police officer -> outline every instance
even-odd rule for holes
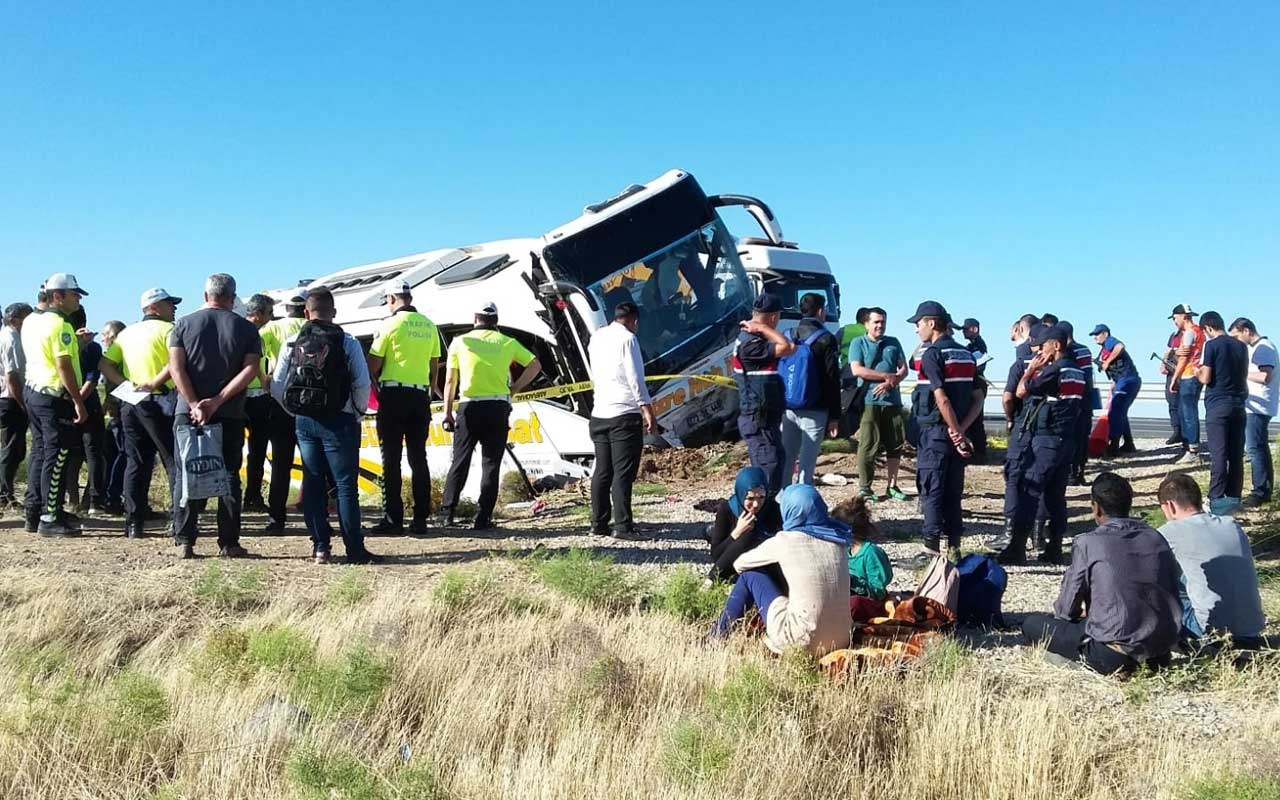
[[[75,275],[56,273],[47,279],[43,287],[49,307],[47,311],[30,316],[24,323],[21,336],[26,366],[25,404],[28,410],[32,439],[32,451],[28,463],[28,484],[25,514],[26,530],[45,536],[77,536],[81,529],[79,518],[63,510],[63,503],[69,481],[67,463],[71,449],[77,445],[76,425],[86,422],[88,413],[80,393],[82,379],[78,341],[69,319],[80,307],[81,297],[88,294],[78,286]]]
[[[260,431],[264,422],[263,440],[257,444],[259,451],[254,450],[254,440],[251,432],[244,509],[249,510],[267,510],[268,522],[264,533],[268,535],[282,534],[285,528],[287,503],[297,445],[295,421],[268,392],[265,397],[266,401],[257,411],[263,415],[259,424]],[[285,343],[291,341],[306,323],[304,297],[298,295],[285,302],[286,316],[265,322],[259,329],[263,355],[262,362],[265,381],[260,385],[270,387],[270,378]],[[271,450],[271,477],[265,506],[262,497],[263,465],[268,442]],[[252,425],[254,397],[251,387],[247,404]]]
[[[975,318],[965,318],[960,328],[966,342],[965,348],[974,356],[975,360],[981,362],[988,353],[988,347],[980,332],[980,322]],[[987,439],[984,416],[980,414],[966,434],[973,443],[974,452],[970,463],[978,465],[986,464],[987,455]],[[985,364],[978,364],[976,384],[982,392],[984,408],[989,383],[985,380]]]
[[[156,286],[143,292],[139,301],[143,315],[141,320],[121,330],[107,348],[100,365],[101,372],[110,385],[130,381],[135,389],[149,396],[136,404],[120,403],[120,423],[126,461],[123,484],[124,525],[127,538],[143,537],[149,504],[148,497],[155,461],[158,457],[166,473],[171,496],[176,477],[174,443],[175,386],[170,376],[168,338],[174,327],[176,308],[183,300]]]
[[[1086,386],[1083,400],[1079,405],[1079,416],[1075,433],[1075,445],[1070,480],[1072,484],[1079,486],[1085,485],[1084,471],[1088,456],[1088,442],[1092,429],[1092,416],[1095,405],[1101,407],[1101,401],[1094,384],[1092,351],[1084,344],[1075,340],[1073,327],[1070,322],[1063,320],[1059,324],[1068,335],[1068,352],[1086,380]]]
[[[764,471],[768,479],[768,492],[772,497],[780,491],[784,482],[781,432],[785,409],[785,391],[778,365],[779,360],[795,352],[796,343],[777,330],[782,310],[782,301],[778,296],[764,292],[755,299],[751,320],[741,322],[741,329],[732,358],[732,366],[739,387],[739,431],[748,448],[752,464]]]
[[[431,501],[431,483],[426,448],[430,425],[430,390],[435,383],[441,350],[440,336],[433,322],[413,307],[410,283],[397,279],[385,286],[384,293],[391,314],[375,336],[369,351],[369,372],[378,390],[377,428],[383,463],[383,519],[371,528],[373,533],[396,534],[404,531],[404,507],[401,491],[402,452],[407,454],[412,475],[413,521],[409,530],[418,536],[426,533]]]
[[[68,500],[80,510],[85,510],[91,517],[103,514],[106,504],[105,415],[98,389],[102,376],[100,370],[103,348],[94,341],[95,333],[87,328],[87,316],[83,305],[69,320],[75,329],[79,344],[82,381],[80,394],[85,403],[88,417],[85,423],[77,426],[78,447],[72,449],[67,465],[68,485]],[[79,475],[82,466],[87,467],[87,477],[84,494],[80,494]]]
[[[1005,416],[1005,427],[1008,441],[1003,471],[1007,485],[1011,468],[1018,464],[1024,449],[1030,446],[1030,437],[1016,435],[1024,423],[1023,412],[1027,406],[1017,395],[1017,388],[1022,376],[1034,357],[1031,346],[1031,333],[1041,325],[1039,318],[1031,314],[1025,314],[1012,325],[1010,339],[1015,343],[1015,355],[1007,375],[1002,395],[1002,404]],[[1002,533],[988,543],[991,550],[1000,551],[1008,547],[1013,537],[1014,497],[1007,493],[1004,511],[1004,527]]]
[[[981,390],[975,386],[976,362],[972,355],[950,336],[951,319],[945,308],[936,301],[924,301],[907,321],[915,324],[922,346],[913,360],[918,380],[912,396],[913,413],[919,432],[917,475],[923,518],[924,549],[914,562],[922,566],[941,553],[941,538],[946,535],[949,559],[957,560],[963,528],[961,503],[964,489],[964,471],[967,459],[972,454],[971,445],[964,433],[982,412]]]
[[[476,327],[452,340],[448,349],[443,424],[445,430],[454,432],[451,465],[445,487],[441,511],[441,523],[446,526],[454,526],[454,511],[468,477],[471,459],[477,444],[481,447],[482,475],[474,530],[490,529],[499,486],[499,471],[508,436],[512,394],[522,392],[542,372],[539,360],[515,339],[497,331],[498,311],[495,303],[489,302],[478,308],[474,318]],[[513,384],[509,379],[513,364],[523,368]],[[455,432],[454,400],[459,401]]]
[[[1063,325],[1053,326],[1040,325],[1033,331],[1030,343],[1035,355],[1020,376],[1015,392],[1026,404],[1020,423],[1010,438],[1012,453],[1015,437],[1020,444],[1014,457],[1006,461],[1006,514],[1011,524],[1011,540],[997,554],[997,560],[1006,565],[1025,564],[1027,540],[1032,525],[1041,507],[1048,511],[1048,536],[1040,547],[1039,561],[1060,564],[1067,517],[1065,493],[1072,462],[1077,428],[1086,385],[1084,371],[1076,367],[1076,359],[1069,349],[1069,335]]]

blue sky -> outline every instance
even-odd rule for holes
[[[923,297],[941,299],[956,316],[979,316],[994,351],[1003,356],[1007,323],[1025,311],[1054,311],[1083,327],[1106,320],[1140,357],[1164,341],[1175,302],[1253,317],[1264,331],[1280,334],[1280,4],[1193,4],[834,4],[813,7],[734,3],[559,4],[242,4],[0,4],[0,303],[30,297],[43,275],[73,271],[89,290],[91,319],[134,318],[139,291],[157,283],[194,299],[206,272],[230,270],[246,292],[418,250],[542,232],[577,215],[583,206],[676,165],[694,172],[708,191],[754,193],[773,205],[788,237],[828,255],[844,287],[846,306],[878,303],[891,311],[891,334],[912,335],[904,320]],[[736,233],[753,233],[746,217],[727,217]]]

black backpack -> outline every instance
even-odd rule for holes
[[[300,329],[292,346],[290,368],[285,380],[283,394],[283,406],[292,414],[310,417],[329,417],[342,412],[350,399],[351,377],[347,362],[342,328],[333,324],[310,321]]]

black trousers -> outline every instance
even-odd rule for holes
[[[603,533],[608,531],[612,514],[614,532],[633,532],[634,526],[631,506],[633,484],[639,469],[644,439],[643,417],[637,413],[607,419],[592,417],[589,423],[589,431],[594,444],[595,460],[591,484],[591,492],[593,531]]]
[[[69,495],[73,502],[80,502],[86,505],[92,504],[100,507],[106,505],[105,491],[107,478],[106,473],[105,444],[106,434],[105,415],[100,405],[89,405],[88,410],[88,420],[77,428],[79,438],[78,446],[71,451],[68,461]],[[80,493],[79,476],[81,466],[87,466],[87,476],[82,497]]]
[[[123,478],[127,462],[124,445],[123,427],[118,415],[114,421],[107,421],[103,450],[103,457],[105,465],[105,483],[103,494],[107,507],[122,506]]]
[[[1210,477],[1207,496],[1210,501],[1225,497],[1241,499],[1244,479],[1244,455],[1246,416],[1244,408],[1217,404],[1206,408],[1205,417],[1206,436],[1210,459]]]
[[[72,450],[78,445],[78,433],[74,423],[75,413],[73,402],[65,396],[56,397],[26,389],[24,394],[32,436],[32,452],[28,464],[28,487],[26,497],[26,515],[30,519],[38,515],[52,521],[61,514],[69,479],[68,462]]]
[[[286,521],[287,503],[297,445],[295,420],[268,394],[246,400],[248,438],[246,461],[246,482],[244,490],[244,500],[247,505],[251,501],[263,502],[262,490],[267,449],[271,449],[271,475],[266,503],[268,510],[268,527],[283,527]]]
[[[1171,393],[1168,390],[1170,379],[1167,375],[1164,386],[1168,409],[1168,415],[1173,438],[1182,439],[1181,418],[1181,412],[1179,399],[1179,395],[1176,391]]]
[[[481,449],[481,461],[482,473],[479,500],[477,506],[477,521],[486,523],[490,521],[498,493],[500,468],[508,437],[511,405],[505,400],[466,401],[459,407],[453,439],[452,458],[442,502],[444,513],[453,513],[469,475],[472,456],[478,444]]]
[[[979,414],[975,420],[965,433],[973,445],[973,453],[969,461],[969,465],[985,465],[987,461],[988,444],[985,426],[985,414]],[[981,402],[985,404],[987,392],[984,384]]]
[[[0,399],[0,503],[16,501],[15,484],[17,472],[21,463],[27,456],[27,442],[28,420],[27,414],[17,400],[10,398]]]
[[[245,419],[221,419],[214,421],[222,426],[222,453],[229,480],[229,495],[218,499],[217,525],[218,533],[217,539],[219,547],[228,547],[238,545],[241,526],[241,493],[240,470],[242,465],[245,440]],[[175,539],[178,544],[195,544],[198,537],[198,517],[205,509],[207,501],[203,499],[192,501],[187,507],[178,504],[180,484],[174,480],[173,505]],[[191,425],[188,415],[178,414],[175,420],[175,440],[177,428]]]
[[[376,424],[383,464],[383,493],[384,521],[400,527],[404,524],[404,507],[402,495],[402,457],[407,451],[412,483],[413,516],[415,523],[424,523],[430,515],[431,482],[426,453],[426,445],[431,420],[429,395],[426,391],[404,387],[386,387],[379,390],[379,407]],[[459,418],[459,431],[463,422]]]
[[[1072,622],[1044,614],[1031,614],[1024,620],[1022,628],[1025,641],[1029,644],[1047,643],[1047,650],[1064,658],[1083,661],[1085,665],[1097,672],[1106,675],[1118,672],[1132,672],[1140,666],[1140,662],[1114,650],[1103,643],[1085,639],[1085,621]],[[1146,663],[1153,667],[1162,667],[1170,661],[1166,654],[1158,658],[1148,659]]]
[[[174,421],[155,401],[148,400],[135,405],[121,404],[121,421],[126,461],[123,486],[123,502],[127,521],[143,523],[149,506],[148,498],[156,457],[160,459],[167,476],[171,499],[173,497],[177,474],[175,462]]]

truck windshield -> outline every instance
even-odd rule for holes
[[[751,290],[732,239],[721,221],[715,220],[652,254],[606,275],[587,287],[601,302],[610,320],[617,304],[630,300],[641,309],[638,337],[647,367],[668,371],[677,371],[731,341],[737,334],[737,323],[745,314],[752,300]]]
[[[815,293],[825,296],[826,321],[833,324],[838,323],[840,315],[840,302],[838,285],[832,276],[819,273],[780,272],[780,277],[766,280],[764,290],[780,297],[783,305],[782,318],[797,320],[801,318],[799,307],[801,298],[808,293]]]

